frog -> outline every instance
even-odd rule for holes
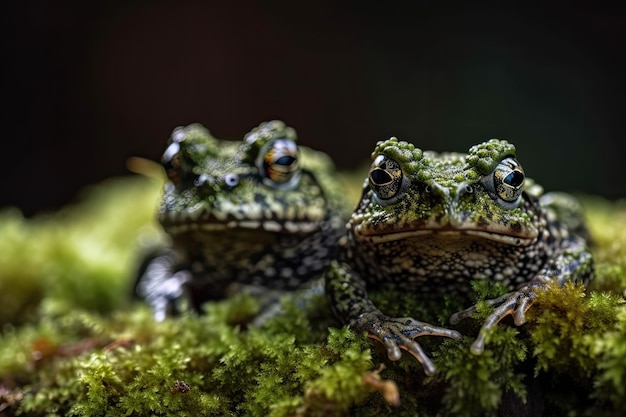
[[[167,142],[161,161],[167,177],[159,204],[158,221],[169,240],[168,244],[159,248],[144,262],[135,286],[135,292],[151,306],[156,322],[178,315],[185,309],[202,313],[203,303],[224,298],[241,291],[247,291],[259,297],[263,294],[280,294],[309,286],[314,289],[313,281],[322,279],[322,273],[335,253],[346,218],[333,160],[325,153],[298,144],[296,131],[278,119],[259,124],[238,141],[216,139],[204,125],[197,123],[175,128]]]
[[[469,350],[476,355],[483,353],[488,334],[505,316],[512,316],[515,325],[520,326],[526,322],[526,313],[543,289],[571,282],[587,285],[593,276],[593,259],[588,247],[589,236],[584,224],[582,206],[576,198],[563,192],[545,193],[539,184],[527,177],[518,159],[515,146],[507,140],[491,139],[471,147],[467,153],[424,151],[411,143],[392,137],[376,143],[368,175],[364,182],[360,200],[346,225],[347,236],[336,259],[332,261],[326,275],[325,286],[330,305],[339,320],[384,345],[389,360],[398,361],[404,350],[418,360],[426,375],[433,375],[437,368],[415,339],[425,336],[438,336],[459,341],[464,337],[457,329],[433,325],[408,317],[391,317],[384,314],[371,299],[370,292],[389,288],[409,295],[419,302],[450,297],[466,305],[477,300],[473,283],[480,282],[502,286],[506,294],[486,302],[493,309],[482,325]],[[450,315],[449,322],[453,326],[477,311],[476,304]]]

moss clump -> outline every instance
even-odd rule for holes
[[[626,224],[626,199],[612,202],[596,197],[583,197],[583,202],[586,209],[587,219],[594,245],[594,259],[597,278],[590,285],[590,290],[601,291],[608,291],[626,296],[626,233],[621,225]]]
[[[92,313],[80,312],[24,326],[21,331],[5,334],[1,341],[3,349],[25,352],[15,363],[5,356],[0,362],[2,384],[19,381],[12,389],[20,392],[23,399],[15,411],[29,415],[72,415],[89,416],[152,415],[280,416],[325,414],[340,415],[352,405],[368,397],[361,377],[373,366],[366,342],[346,329],[332,329],[324,340],[314,343],[299,340],[292,335],[306,332],[297,324],[291,329],[270,325],[242,330],[232,322],[242,316],[241,306],[254,306],[254,301],[247,296],[238,296],[231,300],[210,305],[208,314],[155,323],[146,307],[140,306],[105,317]]]
[[[0,305],[0,325],[7,323],[21,323],[35,318],[34,313],[45,310],[51,313],[55,311],[66,312],[82,308],[104,312],[111,311],[122,306],[128,299],[124,296],[132,283],[128,280],[129,272],[133,267],[142,242],[157,242],[160,238],[158,229],[152,220],[161,183],[140,177],[113,179],[87,190],[80,203],[66,208],[56,213],[41,215],[33,219],[25,219],[19,211],[12,208],[0,210],[0,290],[4,300]]]
[[[391,364],[381,346],[336,324],[322,295],[307,297],[306,307],[297,293],[282,300],[282,314],[266,319],[261,326],[246,325],[258,310],[257,299],[243,295],[206,305],[207,315],[186,315],[155,324],[147,307],[130,299],[132,280],[146,242],[158,242],[161,238],[153,220],[160,183],[134,177],[108,182],[91,190],[79,204],[61,211],[27,220],[14,210],[0,212],[0,289],[4,299],[0,306],[0,415],[58,416],[161,415],[280,416],[355,415],[364,416],[511,415],[618,415],[626,413],[626,308],[623,297],[626,286],[626,233],[613,225],[626,222],[626,203],[611,203],[593,198],[585,199],[592,233],[597,274],[589,290],[572,284],[544,291],[529,311],[527,324],[517,329],[505,320],[490,333],[484,354],[474,357],[468,349],[489,307],[484,303],[475,319],[467,320],[462,331],[467,337],[461,342],[424,337],[418,340],[441,372],[426,378],[419,364],[408,355]],[[386,292],[377,295],[376,303],[444,325],[448,316],[459,307],[450,298],[440,310]],[[499,287],[476,287],[482,298],[498,295]]]

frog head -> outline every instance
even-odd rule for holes
[[[246,135],[244,141],[224,141],[214,138],[207,129],[198,124],[175,128],[161,160],[170,179],[166,185],[160,208],[160,221],[170,234],[188,231],[219,231],[227,229],[255,230],[268,232],[305,233],[316,231],[328,213],[326,197],[314,173],[308,169],[306,159],[298,146],[295,131],[280,121],[264,122]]]
[[[393,137],[388,140],[379,142],[372,154],[372,164],[364,188],[363,198],[351,221],[352,228],[356,237],[374,243],[435,234],[485,239],[509,245],[524,246],[531,244],[538,237],[537,216],[528,193],[531,185],[516,157],[515,147],[507,141],[494,139],[471,147],[467,154],[425,152],[411,144]]]

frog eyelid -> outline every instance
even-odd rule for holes
[[[512,156],[507,156],[501,160],[499,164],[494,168],[493,172],[484,178],[483,183],[485,187],[500,206],[506,209],[512,209],[518,206],[524,189],[525,175],[521,164]]]

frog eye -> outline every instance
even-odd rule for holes
[[[517,203],[522,193],[524,186],[524,181],[525,177],[523,169],[517,160],[511,157],[508,157],[501,161],[493,172],[493,188],[497,196],[505,202],[508,203]]]
[[[265,183],[278,188],[290,188],[296,185],[300,176],[300,171],[298,159],[298,147],[293,141],[286,139],[276,139],[266,144],[263,148],[257,160],[257,167]]]
[[[169,179],[175,184],[179,184],[182,180],[184,175],[180,153],[180,144],[175,141],[169,144],[161,158],[161,162],[164,168]]]
[[[394,160],[384,155],[378,155],[374,160],[371,166],[368,178],[369,183],[378,198],[382,200],[387,200],[392,198],[398,194],[404,181],[403,174],[399,164]]]
[[[191,169],[190,161],[184,157],[183,144],[186,139],[185,128],[181,126],[179,126],[172,131],[168,145],[161,158],[161,163],[170,181],[177,186],[194,179]]]

